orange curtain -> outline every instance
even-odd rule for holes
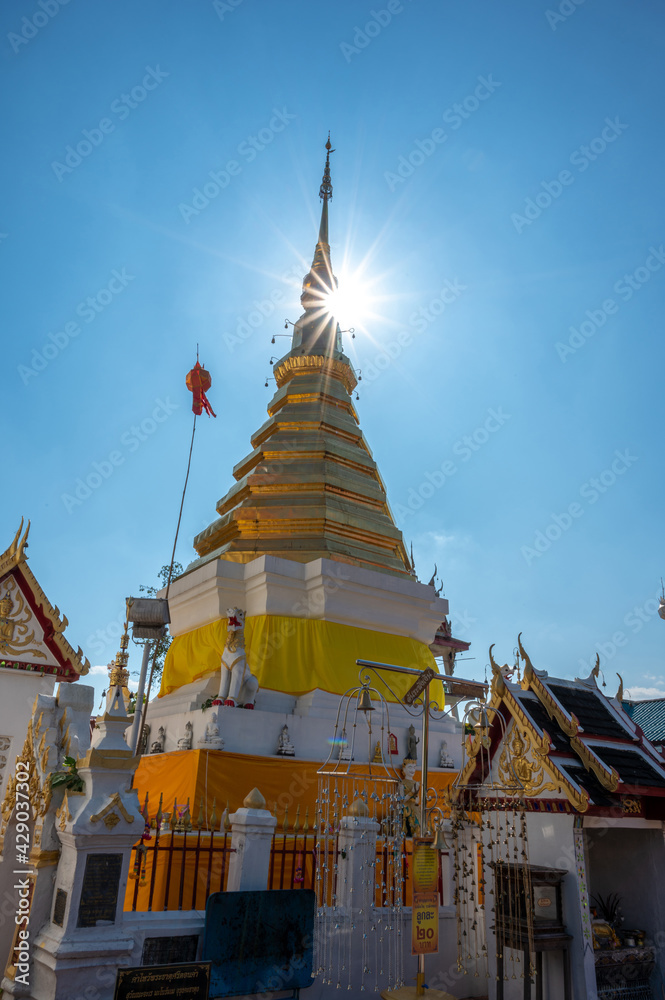
[[[246,796],[256,786],[262,794],[270,811],[275,810],[278,819],[272,888],[290,885],[293,866],[303,865],[305,879],[311,884],[311,858],[299,848],[304,845],[301,834],[294,840],[291,826],[298,815],[301,831],[307,820],[311,831],[315,828],[319,762],[289,758],[274,758],[197,749],[142,757],[134,777],[141,805],[148,794],[147,811],[152,820],[157,814],[161,798],[163,812],[171,814],[175,805],[179,814],[188,805],[195,830],[187,834],[166,831],[160,835],[154,880],[152,874],[154,855],[149,849],[145,871],[145,885],[141,885],[141,864],[136,872],[135,866],[140,860],[133,850],[124,906],[125,910],[132,910],[136,891],[136,910],[147,911],[150,888],[153,883],[152,910],[177,909],[181,893],[183,909],[204,909],[207,894],[224,889],[230,857],[222,855],[225,838],[220,829],[223,812],[228,801],[230,814],[241,807]],[[451,785],[457,775],[452,772],[429,772],[429,786],[440,792]],[[216,833],[209,832],[214,809]],[[366,771],[367,765],[352,765],[353,770]],[[183,847],[186,841],[188,848],[183,866]],[[194,848],[198,843],[200,849],[198,862]],[[284,834],[285,811],[289,832]],[[168,848],[172,843],[174,851],[171,857]],[[148,847],[155,844],[154,833]],[[411,893],[407,882],[406,893]],[[230,833],[226,842],[230,846]]]

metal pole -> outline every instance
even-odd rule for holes
[[[143,704],[143,698],[147,671],[150,655],[151,644],[148,640],[144,646],[143,654],[138,686],[134,715],[128,743],[130,748],[134,754],[136,754],[141,732],[141,724]]]
[[[428,772],[428,748],[429,726],[429,685],[425,688],[423,702],[422,733],[421,764],[421,788],[420,831],[422,838],[427,834],[427,794]],[[418,954],[418,966],[416,982],[416,996],[424,996],[425,972],[425,954]]]
[[[424,692],[424,704],[422,721],[421,780],[421,836],[425,836],[427,823],[427,811],[426,807],[428,776],[428,749],[429,727],[429,705],[430,701],[428,685]]]

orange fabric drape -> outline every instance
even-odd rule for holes
[[[211,818],[214,800],[218,824],[227,802],[231,813],[240,808],[246,795],[255,787],[262,793],[270,810],[276,802],[280,822],[286,807],[292,820],[299,805],[301,822],[308,807],[311,826],[314,822],[318,783],[317,772],[322,763],[291,758],[239,754],[230,752],[192,749],[142,757],[134,777],[134,786],[138,791],[141,804],[149,793],[148,810],[152,818],[158,810],[160,794],[163,794],[163,811],[171,813],[174,798],[179,806],[184,806],[189,798],[192,822],[198,819],[202,799],[204,821]],[[449,786],[456,776],[454,772],[437,772],[429,771],[429,785],[440,791]]]
[[[289,830],[299,809],[300,829],[308,818],[310,830],[315,827],[319,762],[195,749],[142,757],[134,777],[134,783],[142,806],[148,793],[148,814],[152,820],[158,811],[161,795],[163,812],[171,813],[175,802],[179,811],[189,802],[191,819],[195,827],[202,816],[201,860],[197,870],[193,851],[187,854],[184,876],[182,872],[182,854],[176,849],[183,845],[183,834],[169,831],[161,834],[152,904],[153,911],[177,908],[181,883],[183,887],[183,909],[204,909],[209,863],[207,855],[211,835],[208,831],[214,807],[218,832],[227,802],[230,814],[240,808],[246,795],[256,786],[262,794],[270,811],[277,807],[277,837],[279,850],[283,847],[282,838],[284,814],[287,809]],[[293,835],[287,833],[287,854],[276,857],[273,888],[279,888],[281,880],[288,888],[294,861],[288,851]],[[215,851],[211,866],[210,892],[222,889],[222,854]],[[138,886],[137,910],[147,910],[153,855],[149,852],[145,886]],[[456,776],[454,772],[430,772],[428,784],[439,792],[450,786]],[[127,886],[124,908],[131,911],[137,881],[130,877]],[[223,832],[214,834],[213,847],[222,847],[224,840]],[[187,834],[187,844],[192,848],[198,840],[197,831]],[[172,842],[175,849],[168,869],[169,861],[167,847]],[[357,764],[352,769],[365,772],[367,765]],[[169,882],[168,900],[166,896],[167,877]],[[132,869],[136,858],[132,852]],[[303,859],[311,868],[311,860]],[[305,877],[312,878],[308,869]],[[225,863],[228,873],[228,856]]]

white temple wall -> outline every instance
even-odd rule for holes
[[[533,865],[564,869],[569,873],[563,879],[562,903],[564,926],[573,939],[570,943],[573,997],[581,999],[588,997],[583,958],[584,948],[581,911],[576,868],[574,834],[574,814],[548,814],[535,812],[527,814],[527,826],[529,861]],[[559,1000],[563,995],[563,957],[561,952],[544,952],[543,957],[543,997],[547,1000]],[[492,930],[493,916],[489,911],[486,915],[488,955],[493,984],[496,974],[496,940]],[[504,1000],[519,1000],[523,997],[524,983],[522,979],[504,981]],[[509,962],[504,960],[504,968],[512,975]],[[490,997],[495,995],[491,985]]]
[[[21,753],[35,697],[39,694],[53,695],[56,679],[54,675],[42,675],[38,672],[0,668],[0,802],[3,799],[9,775],[13,773],[17,755]]]
[[[584,967],[584,940],[582,930],[582,919],[575,853],[574,831],[575,813],[556,815],[541,813],[530,813],[527,817],[527,825],[529,845],[529,860],[531,864],[563,869],[568,872],[562,883],[563,922],[567,932],[573,939],[570,943],[570,955],[573,997],[589,997]],[[543,957],[543,997],[555,1000],[563,996],[563,956],[561,952],[544,952]]]

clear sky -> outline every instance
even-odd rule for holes
[[[287,340],[269,341],[299,314],[300,282],[314,252],[326,131],[333,138],[331,232],[333,262],[347,301],[345,348],[363,374],[357,410],[422,581],[438,566],[456,634],[473,644],[458,673],[482,678],[492,641],[500,661],[511,660],[519,631],[536,667],[565,676],[587,675],[598,648],[611,694],[619,671],[633,692],[662,690],[665,625],[656,614],[663,556],[663,293],[665,282],[663,195],[663,6],[656,0],[468,1],[420,0],[309,2],[302,0],[112,0],[26,0],[1,7],[4,214],[0,222],[5,314],[3,357],[3,544],[8,544],[23,514],[32,519],[30,563],[45,591],[70,619],[67,637],[99,667],[115,655],[125,596],[150,583],[170,557],[191,432],[191,398],[183,381],[199,350],[214,379],[209,395],[218,419],[200,418],[177,558],[190,562],[193,536],[209,523],[275,387],[264,388],[271,353],[284,354]]]

